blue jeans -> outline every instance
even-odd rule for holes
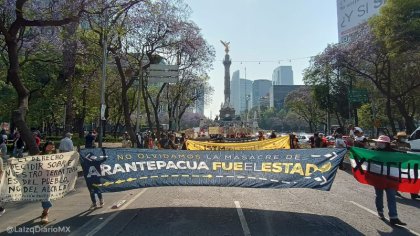
[[[14,148],[13,152],[13,156],[17,158],[19,158],[23,157],[23,148],[17,149],[19,148]]]
[[[3,144],[0,145],[0,151],[2,154],[2,156],[5,160],[7,157],[7,145],[3,143]]]
[[[398,217],[396,203],[396,190],[392,189],[381,189],[375,188],[376,197],[375,202],[378,213],[383,213],[383,207],[384,209],[383,200],[383,191],[385,190],[387,197],[387,199],[389,214],[390,219],[397,219]]]
[[[52,205],[51,201],[45,201],[41,202],[41,204],[43,209],[48,209],[52,207]]]
[[[90,194],[91,200],[93,204],[96,204],[96,201],[95,194],[97,194],[99,201],[103,202],[102,201],[102,193],[96,188],[91,188],[90,190]]]

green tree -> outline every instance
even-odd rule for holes
[[[420,45],[420,0],[387,0],[385,5],[380,10],[381,13],[370,19],[370,25],[377,38],[382,40],[389,51],[396,55],[402,52],[413,51],[417,51]]]
[[[315,101],[315,97],[314,92],[310,87],[304,87],[296,90],[288,94],[285,100],[286,107],[298,115],[302,119],[307,122],[308,126],[309,126],[310,132],[314,132],[325,116],[325,113],[320,108],[319,103]]]

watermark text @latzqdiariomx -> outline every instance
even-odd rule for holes
[[[33,234],[38,233],[71,233],[70,226],[62,226],[46,227],[36,226],[30,227],[22,226],[14,227],[11,226],[7,227],[7,233],[11,234],[12,233],[29,233]]]

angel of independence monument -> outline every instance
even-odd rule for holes
[[[231,121],[234,119],[235,115],[235,109],[231,106],[230,101],[230,70],[231,60],[229,54],[229,42],[225,42],[221,41],[222,43],[225,47],[225,51],[226,53],[223,62],[225,74],[224,72],[224,102],[221,107],[220,112],[220,120],[225,121]]]
[[[224,101],[221,106],[219,117],[217,121],[220,127],[223,127],[223,132],[226,137],[236,137],[240,134],[249,136],[253,133],[255,133],[255,123],[253,126],[254,121],[245,121],[241,120],[240,116],[235,116],[235,110],[230,102],[230,71],[231,61],[229,53],[229,42],[221,41],[225,48],[226,53],[223,61],[224,69]]]

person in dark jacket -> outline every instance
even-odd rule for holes
[[[85,148],[95,148],[95,144],[94,144],[96,136],[95,138],[95,134],[94,136],[93,131],[88,131],[90,132],[86,135],[85,140]]]
[[[97,208],[101,208],[104,206],[104,202],[101,190],[96,186],[94,185],[99,184],[100,184],[100,176],[93,175],[88,178],[88,177],[87,173],[84,173],[87,184],[88,189],[90,193],[90,197],[92,202],[92,204],[90,208],[92,210]],[[97,170],[101,170],[101,164],[106,161],[106,157],[102,156],[97,156],[92,153],[88,153],[86,156],[82,156],[81,160],[81,164],[84,165],[89,164],[90,166],[94,166]],[[97,195],[99,202],[99,206],[97,205],[96,196]]]
[[[15,134],[15,137],[13,141],[13,156],[19,158],[23,157],[23,152],[25,144],[21,137],[21,136],[18,130]]]

